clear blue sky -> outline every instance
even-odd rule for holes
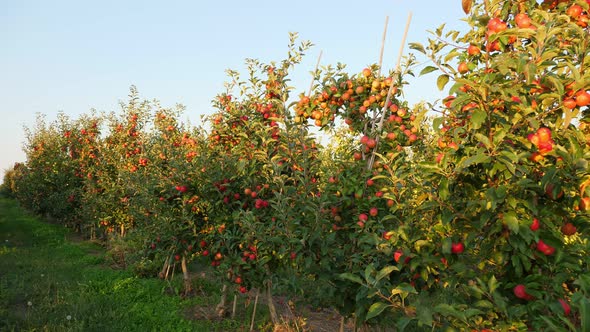
[[[313,70],[319,51],[323,51],[322,64],[346,63],[351,72],[357,72],[367,65],[377,62],[385,16],[390,16],[384,66],[388,69],[394,67],[406,19],[410,10],[413,15],[408,41],[425,42],[428,36],[427,30],[433,30],[445,21],[448,28],[465,29],[467,25],[460,21],[464,16],[459,0],[439,0],[291,1],[192,1],[186,0],[164,1],[126,1],[20,0],[1,2],[0,7],[0,109],[2,117],[0,129],[0,170],[8,169],[17,161],[25,160],[21,149],[24,139],[23,126],[33,126],[37,113],[43,113],[52,121],[60,110],[74,118],[92,108],[102,111],[117,111],[119,101],[126,99],[130,85],[136,85],[143,98],[160,100],[165,107],[180,103],[187,106],[186,117],[196,124],[201,114],[211,113],[210,100],[223,89],[226,68],[242,70],[244,58],[257,58],[263,61],[280,60],[285,56],[289,32],[298,32],[301,39],[311,40],[315,45],[294,73],[293,82],[299,92],[307,90],[310,80],[309,71]],[[422,78],[406,89],[406,99],[412,103],[443,97],[434,85],[435,74]]]

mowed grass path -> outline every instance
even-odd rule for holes
[[[183,314],[188,307],[202,304],[207,305],[216,299],[196,298],[182,299],[165,291],[170,285],[162,280],[137,278],[129,271],[112,269],[105,262],[105,250],[98,245],[85,241],[72,241],[70,232],[62,227],[45,223],[25,213],[14,200],[0,197],[0,331],[218,331],[236,330],[235,322],[224,322],[192,321],[185,318]]]

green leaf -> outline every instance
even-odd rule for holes
[[[408,294],[412,293],[413,294],[417,294],[417,293],[414,287],[407,283],[401,283],[395,288],[391,291],[392,297],[393,295],[402,294]]]
[[[351,281],[362,285],[363,283],[362,279],[358,276],[354,274],[347,272],[348,273],[343,273],[338,276],[342,279]]]
[[[442,253],[445,254],[451,254],[452,243],[452,239],[450,237],[446,237],[448,238],[443,239],[442,244]]]
[[[433,66],[426,66],[426,67],[422,69],[419,75],[421,76],[432,72],[437,70],[437,68]]]
[[[451,316],[452,317],[465,321],[466,319],[465,315],[461,312],[457,310],[453,307],[450,305],[443,303],[434,307],[434,310],[444,316],[447,317]]]
[[[365,320],[366,321],[381,314],[389,305],[386,304],[382,302],[377,302],[372,304],[367,313]]]
[[[497,288],[499,284],[497,281],[497,279],[492,275],[488,282],[488,289],[489,293],[493,293]]]
[[[442,178],[439,184],[439,197],[444,200],[448,198],[449,197],[448,180],[447,178]]]
[[[421,43],[413,42],[414,43],[409,43],[410,50],[411,49],[413,49],[420,52],[424,54],[426,54],[425,48],[424,47]]]
[[[481,143],[483,143],[486,148],[491,148],[491,143],[488,137],[480,133],[476,133],[475,136]]]
[[[478,153],[478,154],[463,160],[458,164],[457,168],[466,168],[472,165],[488,162],[491,158],[487,155],[483,153]]]
[[[401,332],[403,332],[405,329],[414,318],[407,317],[403,317],[399,319],[396,325],[398,330]]]
[[[437,86],[440,91],[442,91],[448,82],[450,78],[449,75],[443,74],[444,75],[440,75],[437,80]]]
[[[503,220],[506,225],[507,225],[511,232],[513,232],[518,235],[519,229],[519,225],[518,218],[515,212],[514,211],[510,211],[505,213],[504,212]]]
[[[581,331],[589,331],[590,329],[590,299],[586,298],[582,298],[582,299],[579,306],[580,307],[581,327]]]
[[[471,124],[474,130],[475,129],[479,129],[485,121],[487,117],[487,113],[485,111],[478,108],[472,113],[471,120]]]
[[[379,281],[385,277],[390,275],[392,271],[399,271],[399,268],[395,266],[386,266],[378,272],[376,278],[375,277],[375,282],[377,282]]]
[[[373,274],[375,273],[375,269],[373,265],[374,264],[368,264],[365,269],[364,276],[367,283],[371,284],[375,283],[374,282]]]
[[[433,314],[431,309],[427,306],[424,306],[420,307],[420,310],[417,310],[417,317],[419,321],[419,322],[427,326],[432,326],[433,322]]]

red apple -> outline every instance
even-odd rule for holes
[[[401,250],[397,250],[398,251],[394,252],[394,255],[393,256],[396,263],[399,262],[400,259],[403,255],[403,251]]]
[[[463,252],[464,250],[464,244],[460,242],[458,243],[453,243],[451,247],[451,252],[454,254],[459,254]]]
[[[548,256],[553,254],[555,252],[555,248],[550,246],[542,241],[543,240],[539,240],[536,247],[538,251],[542,252],[543,254]]]
[[[465,62],[461,62],[458,67],[457,71],[462,74],[464,74],[468,72],[469,70],[468,64]]]
[[[378,209],[376,207],[372,207],[371,209],[370,207],[369,214],[370,216],[374,217],[378,215]]]
[[[530,225],[530,229],[533,231],[537,231],[539,229],[540,225],[540,223],[538,219],[537,218],[533,218],[532,224]]]
[[[572,223],[568,222],[569,223],[565,223],[561,228],[561,232],[565,235],[569,236],[574,235],[577,231],[577,229]]]
[[[526,288],[525,285],[521,284],[517,284],[513,289],[513,292],[516,297],[522,299],[528,300],[532,300],[533,298],[531,295],[526,292]]]
[[[569,316],[571,312],[571,309],[569,304],[566,300],[562,299],[560,299],[558,300],[564,311],[564,315],[567,316]]]

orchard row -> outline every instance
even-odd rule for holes
[[[411,107],[403,99],[406,78],[416,66],[412,55],[399,70],[385,73],[375,64],[354,75],[340,67],[325,67],[316,72],[312,94],[291,95],[287,84],[289,71],[300,62],[310,43],[297,44],[292,35],[288,59],[275,63],[247,62],[249,80],[243,81],[232,71],[227,91],[213,99],[215,110],[203,129],[180,123],[181,108],[163,108],[156,102],[140,100],[134,88],[120,115],[88,115],[72,120],[64,116],[49,125],[41,121],[28,133],[26,162],[6,173],[5,182],[17,198],[30,209],[75,227],[90,237],[119,237],[136,247],[139,264],[161,264],[163,276],[178,264],[184,273],[186,291],[190,291],[189,264],[193,260],[212,265],[223,291],[217,313],[224,315],[227,295],[264,289],[274,323],[280,322],[272,301],[273,292],[287,290],[314,305],[335,307],[344,317],[354,316],[358,324],[396,325],[398,329],[449,328],[479,330],[590,330],[589,226],[590,190],[588,107],[590,101],[588,6],[587,1],[466,1],[471,29],[465,33],[437,29],[427,45],[413,43],[410,47],[432,60],[420,74],[439,72],[438,87],[450,91],[440,108],[433,103],[428,114],[423,105]],[[323,147],[311,133],[314,127],[331,136],[331,142]]]

